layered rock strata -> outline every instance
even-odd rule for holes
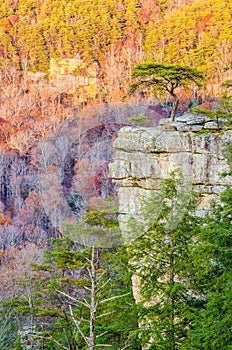
[[[154,128],[132,127],[125,127],[121,129],[114,143],[115,152],[114,161],[110,166],[110,176],[118,186],[119,202],[119,216],[120,226],[126,243],[130,242],[131,236],[130,228],[128,230],[128,221],[131,216],[140,220],[141,208],[145,198],[149,197],[151,193],[159,188],[163,180],[169,177],[172,171],[179,170],[183,175],[184,185],[189,191],[194,190],[201,192],[201,203],[198,208],[198,215],[205,215],[208,210],[211,200],[217,198],[222,193],[226,186],[232,184],[232,180],[230,176],[222,177],[222,173],[228,172],[228,164],[225,157],[227,146],[232,143],[232,130],[217,130],[201,133],[199,127],[203,129],[205,124],[212,122],[197,118],[189,116],[178,120],[174,123],[170,123],[168,118],[161,121],[161,125]],[[212,128],[214,124],[210,124]]]

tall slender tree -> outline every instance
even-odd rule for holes
[[[130,262],[135,271],[139,281],[140,296],[138,301],[140,306],[140,323],[141,327],[140,336],[144,346],[148,346],[149,349],[160,350],[174,350],[181,349],[187,339],[188,330],[191,326],[192,319],[194,315],[193,310],[202,302],[197,289],[193,284],[191,277],[191,267],[190,252],[198,235],[200,220],[198,217],[191,215],[195,206],[195,200],[190,199],[190,193],[181,191],[177,178],[173,177],[166,180],[163,188],[156,194],[150,198],[145,206],[144,210],[146,222],[146,228],[143,234],[138,238],[134,242],[130,248],[131,258]],[[141,229],[136,223],[135,230]]]
[[[194,316],[193,329],[189,330],[188,341],[184,349],[197,349],[208,350],[212,349],[219,350],[219,349],[228,350],[232,349],[232,335],[231,331],[232,327],[232,321],[231,317],[232,307],[232,291],[231,287],[232,281],[232,248],[232,190],[229,186],[221,196],[221,200],[219,204],[215,205],[213,212],[205,221],[204,225],[201,230],[199,238],[200,244],[194,246],[192,252],[194,256],[193,265],[195,272],[193,275],[195,285],[199,286],[201,290],[201,294],[204,298],[204,304],[199,313]],[[228,155],[227,155],[231,165],[232,155],[232,148],[230,145]],[[227,174],[231,173],[231,169]]]
[[[102,228],[118,226],[117,220],[112,218],[110,213],[105,213],[92,210],[85,217],[85,223],[79,226],[89,225],[84,234],[88,233],[87,238],[89,243],[87,247],[80,243],[79,236],[80,232],[78,227],[75,234],[75,225],[67,225],[63,232],[67,238],[55,239],[53,249],[46,252],[46,258],[45,263],[37,267],[41,273],[41,278],[33,281],[34,285],[31,297],[31,305],[23,298],[14,301],[15,309],[18,313],[22,313],[33,316],[33,326],[28,334],[24,334],[24,343],[28,341],[39,349],[46,347],[53,350],[57,348],[73,350],[77,348],[93,350],[97,348],[109,347],[113,349],[140,349],[135,340],[129,335],[137,326],[137,310],[132,294],[130,275],[127,268],[127,259],[126,248],[100,248],[92,245],[100,241],[94,238],[99,235]],[[76,243],[68,237],[71,235],[77,241]],[[94,236],[91,243],[91,231]]]

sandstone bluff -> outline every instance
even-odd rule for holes
[[[115,151],[114,160],[110,167],[110,176],[118,186],[119,202],[119,218],[121,230],[126,242],[131,239],[127,224],[129,217],[139,218],[140,210],[145,197],[146,198],[159,187],[163,179],[169,177],[171,171],[179,169],[182,173],[187,187],[202,193],[202,199],[198,211],[198,215],[205,215],[208,209],[212,198],[216,198],[222,193],[226,186],[232,184],[232,180],[230,176],[222,177],[221,174],[229,169],[225,156],[227,146],[232,143],[232,130],[226,128],[217,132],[215,123],[201,118],[189,115],[185,117],[181,117],[174,123],[170,123],[168,119],[162,120],[159,126],[154,128],[134,127],[129,126],[121,129],[114,143]],[[200,134],[198,130],[204,130],[204,127],[206,132]],[[208,131],[209,127],[213,130]]]

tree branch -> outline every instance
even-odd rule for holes
[[[34,334],[30,335],[35,338],[37,338],[49,340],[53,341],[55,343],[63,349],[65,350],[69,350],[69,348],[63,345],[59,342],[51,337],[52,336],[47,337]]]
[[[115,299],[120,298],[121,298],[130,294],[131,293],[125,293],[127,294],[117,295],[119,296],[114,296],[110,298],[105,299],[101,301],[99,301],[99,304],[102,304]]]
[[[72,319],[77,329],[88,346],[89,346],[89,342],[87,337],[85,335],[81,329],[79,324],[75,318],[73,312],[71,305],[69,305],[70,313]]]
[[[77,298],[74,298],[64,292],[63,292],[59,290],[55,289],[57,292],[76,302],[76,303],[80,303],[81,304],[89,309],[90,307],[90,306],[86,301],[86,303],[76,299]]]
[[[116,310],[114,310],[109,312],[96,316],[97,319],[103,317],[107,316],[108,315],[112,314],[116,312]]]

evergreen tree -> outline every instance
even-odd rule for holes
[[[135,274],[139,276],[140,284],[140,323],[141,327],[140,336],[144,344],[151,349],[162,350],[173,350],[181,349],[187,339],[188,330],[191,326],[195,308],[197,309],[201,303],[201,299],[197,289],[192,282],[191,276],[192,272],[190,254],[192,248],[198,235],[201,220],[197,217],[191,214],[195,207],[195,200],[190,198],[190,193],[182,191],[177,179],[173,174],[172,178],[165,180],[164,188],[149,199],[145,206],[146,230],[140,237],[136,239],[130,248],[131,256],[131,265],[135,270]],[[134,226],[137,231],[138,227]]]
[[[117,217],[118,206],[113,198],[108,198],[103,204],[99,205],[95,204],[93,208],[89,208],[89,210],[83,215],[82,220],[78,223],[66,223],[64,229],[64,234],[72,239],[77,242],[87,247],[91,247],[93,246],[101,248],[112,248],[119,247],[122,243],[121,233]]]
[[[12,311],[8,305],[4,305],[3,301],[0,305],[0,348],[3,349],[12,349],[14,341],[15,341],[17,335],[17,331],[19,327],[19,320],[13,310]]]
[[[194,246],[192,253],[195,257],[193,266],[195,270],[194,277],[194,283],[199,286],[201,294],[204,298],[204,305],[195,319],[193,330],[189,332],[189,340],[186,345],[186,349],[197,349],[208,350],[212,349],[219,350],[219,349],[228,350],[232,349],[232,321],[231,317],[232,309],[232,291],[231,287],[232,281],[232,248],[232,190],[229,186],[221,196],[221,202],[215,206],[213,212],[205,221],[205,223],[200,232],[199,239],[200,244]],[[228,154],[228,158],[231,165],[232,150],[230,146]]]
[[[157,93],[162,93],[160,94],[168,93],[174,100],[171,113],[171,120],[174,121],[177,110],[179,103],[179,99],[176,93],[177,88],[182,87],[186,87],[192,82],[200,86],[203,76],[197,69],[190,67],[171,64],[165,64],[154,62],[146,62],[135,65],[135,66],[132,72],[132,77],[134,78],[135,82],[132,84],[129,92],[130,94],[137,90],[142,90],[149,91],[154,94]]]
[[[38,349],[48,348],[53,349],[67,349],[71,350],[78,349],[94,349],[108,346],[112,349],[139,349],[137,342],[130,334],[137,326],[137,310],[132,296],[131,275],[127,268],[127,256],[125,248],[114,248],[108,249],[91,247],[91,228],[97,228],[94,232],[100,234],[101,228],[118,226],[117,220],[112,217],[114,210],[105,214],[102,208],[100,213],[96,210],[90,211],[85,217],[85,225],[89,224],[88,246],[79,243],[80,232],[78,227],[76,233],[77,243],[68,238],[70,226],[65,227],[64,232],[67,238],[55,239],[53,249],[46,252],[46,259],[44,264],[36,267],[41,273],[41,278],[34,281],[30,306],[24,298],[13,301],[15,310],[20,313],[33,317],[33,323],[31,323],[30,334],[25,335],[24,343],[30,343]],[[75,236],[75,224],[72,228],[72,236]]]
[[[203,109],[198,107],[193,108],[192,110],[194,114],[202,114],[209,118],[213,120],[217,123],[217,127],[219,131],[223,126],[228,126],[228,127],[232,125],[232,96],[228,95],[225,95],[219,100],[220,104],[218,109],[212,110]]]

